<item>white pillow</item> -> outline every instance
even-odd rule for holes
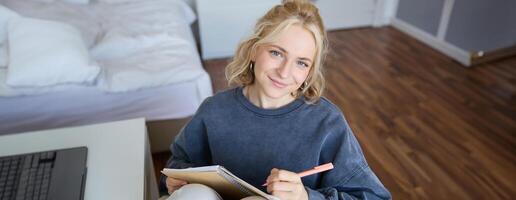
[[[19,17],[19,15],[15,12],[1,5],[0,6],[0,44],[6,43],[5,42],[7,38],[7,23],[10,18],[15,17]]]
[[[64,2],[79,4],[89,4],[89,0],[59,0],[57,1]],[[57,0],[32,0],[34,1],[46,3],[53,3]]]
[[[47,86],[66,83],[92,83],[99,73],[100,69],[90,58],[86,47],[78,30],[70,25],[59,22],[19,17],[21,18],[13,18],[8,22],[9,60],[7,79],[7,84],[11,86]]]
[[[60,0],[63,2],[78,4],[89,4],[89,0]]]
[[[117,3],[135,2],[138,1],[146,1],[144,0],[97,0],[97,2],[102,3],[112,4]]]
[[[8,63],[8,58],[7,47],[7,43],[3,44],[0,43],[0,68],[6,68],[6,67]]]
[[[197,18],[195,13],[192,9],[187,3],[182,0],[177,0],[173,2],[178,4],[178,6],[172,8],[171,12],[173,12],[182,13],[186,22],[191,25]]]
[[[52,3],[55,1],[53,0],[33,0],[33,1],[45,3]]]
[[[137,38],[129,37],[123,35],[115,32],[108,32],[101,41],[90,50],[90,54],[92,58],[98,61],[102,60],[115,59],[123,59],[131,54],[135,53],[144,48],[140,42]]]
[[[182,41],[174,38],[166,33],[143,35],[133,37],[127,36],[120,32],[114,30],[106,33],[103,39],[95,46],[90,50],[90,55],[94,60],[101,61],[99,60],[123,59],[134,54],[146,53],[147,50],[159,48],[163,49],[166,44],[174,43],[181,44]]]
[[[8,63],[7,50],[7,21],[13,17],[19,17],[19,14],[1,5],[0,6],[0,68],[4,68],[6,67]]]

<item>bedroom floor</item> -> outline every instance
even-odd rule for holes
[[[326,61],[327,89],[325,95],[342,109],[361,145],[369,164],[392,194],[394,199],[510,199],[516,196],[516,123],[516,57],[506,59],[465,69],[458,63],[418,41],[390,27],[355,29],[329,32],[331,49]],[[205,68],[211,76],[215,92],[227,88],[224,76],[224,68],[229,59],[204,61]],[[170,153],[153,154],[157,174],[170,155]]]

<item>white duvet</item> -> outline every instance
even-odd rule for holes
[[[201,76],[206,73],[202,67],[189,26],[195,20],[195,16],[189,7],[180,0],[146,0],[117,4],[109,4],[93,3],[89,5],[78,5],[56,2],[51,4],[36,2],[28,0],[0,0],[2,4],[25,16],[60,21],[70,24],[79,29],[86,44],[90,49],[90,55],[100,65],[102,69],[95,85],[60,85],[47,87],[29,88],[13,88],[5,85],[6,69],[0,66],[0,96],[31,95],[83,87],[96,87],[107,92],[122,92],[189,81]]]

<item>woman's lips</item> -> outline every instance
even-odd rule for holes
[[[273,85],[279,88],[284,88],[288,85],[287,84],[277,81],[269,77],[270,80],[272,81]]]

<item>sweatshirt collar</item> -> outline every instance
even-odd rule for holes
[[[235,90],[235,95],[240,104],[241,104],[246,108],[251,111],[257,114],[265,116],[274,116],[283,115],[291,112],[295,110],[304,104],[303,96],[300,97],[296,99],[288,104],[281,107],[280,108],[268,109],[261,108],[253,104],[244,96],[243,91],[243,87],[237,87]]]

